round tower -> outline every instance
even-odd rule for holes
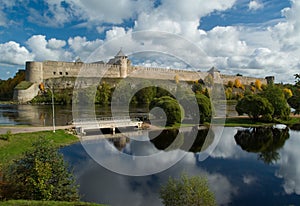
[[[26,62],[25,80],[34,83],[39,83],[43,82],[43,63],[41,62]]]

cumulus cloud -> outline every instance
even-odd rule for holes
[[[249,2],[248,7],[249,10],[255,10],[262,9],[264,7],[263,3],[260,2],[255,0],[253,0]]]
[[[13,41],[10,41],[3,44],[0,44],[0,63],[4,64],[13,65],[22,65],[26,62],[25,61],[33,60],[33,56],[34,57],[25,47],[20,45],[20,44]]]
[[[291,136],[290,137],[289,141],[287,141],[284,147],[280,152],[280,159],[278,162],[279,166],[279,170],[277,171],[276,176],[277,176],[284,179],[283,187],[285,191],[287,194],[291,194],[296,193],[294,194],[300,195],[300,164],[299,157],[300,153],[298,147],[296,147],[300,144],[299,137],[299,132],[294,131],[290,131]]]
[[[93,41],[90,41],[85,38],[87,37],[83,37],[77,36],[73,38],[71,36],[68,40],[68,45],[73,53],[75,57],[79,57],[82,59],[80,60],[86,61],[89,56],[98,48],[103,44],[103,40],[97,39]],[[99,57],[97,58],[101,58],[103,57]],[[97,60],[101,60],[103,59],[99,59]]]
[[[215,1],[195,0],[179,1],[161,0],[159,5],[154,6],[153,1],[133,0],[108,0],[102,1],[90,0],[86,1],[80,0],[47,0],[46,3],[48,8],[45,12],[32,10],[30,18],[41,20],[43,24],[50,22],[47,26],[62,26],[75,20],[86,27],[93,28],[98,32],[104,34],[105,38],[89,40],[83,36],[69,37],[68,41],[55,39],[46,40],[46,36],[35,35],[28,39],[28,48],[35,57],[35,61],[48,59],[57,60],[73,60],[80,56],[82,60],[86,59],[102,45],[103,49],[93,60],[109,60],[122,46],[125,53],[129,54],[146,49],[164,52],[171,52],[167,48],[172,48],[171,54],[180,51],[184,58],[195,64],[206,61],[206,70],[213,66],[218,67],[222,73],[231,74],[241,73],[245,75],[258,76],[275,75],[277,81],[293,82],[293,74],[299,72],[300,41],[298,37],[300,30],[300,1],[291,0],[291,7],[282,10],[283,17],[276,24],[264,25],[260,27],[238,26],[217,26],[208,31],[199,29],[201,19],[213,12],[226,10],[234,7],[236,0]],[[195,55],[194,50],[183,44],[176,38],[163,38],[154,32],[167,32],[186,38],[203,51],[201,55]],[[145,65],[164,66],[168,63],[170,67],[183,65],[177,62],[150,59],[146,62],[139,62]],[[263,5],[262,1],[253,0],[248,3],[248,10],[264,9],[267,5]],[[128,19],[134,20],[134,25],[130,28],[126,28],[121,24]],[[5,15],[0,12],[0,25],[6,25]],[[135,33],[144,30],[151,31],[148,35],[140,36]],[[108,43],[118,38],[122,41]],[[3,1],[7,7],[11,1]],[[280,74],[286,72],[285,76]]]
[[[49,40],[46,40],[46,36],[40,35],[34,35],[28,39],[26,43],[31,50],[32,54],[35,56],[35,60],[37,61],[52,60],[59,60],[70,61],[72,56],[70,52],[66,51],[64,47],[66,44],[66,42],[62,40],[58,40],[53,38]]]

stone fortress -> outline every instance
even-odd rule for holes
[[[14,89],[14,100],[18,102],[25,102],[29,101],[38,95],[40,84],[52,79],[61,79],[61,84],[65,84],[64,79],[76,78],[79,76],[92,79],[100,76],[103,78],[124,78],[128,77],[150,79],[173,80],[176,78],[180,81],[188,81],[186,82],[196,81],[200,79],[204,79],[207,75],[211,74],[215,79],[216,75],[225,84],[236,79],[240,79],[243,85],[249,85],[259,79],[263,84],[267,84],[267,80],[263,78],[258,78],[238,76],[220,74],[220,72],[213,67],[207,72],[187,70],[172,69],[135,66],[131,65],[131,62],[125,54],[120,50],[115,57],[111,59],[106,63],[102,61],[90,63],[84,63],[79,59],[74,62],[48,61],[40,62],[30,61],[32,62],[26,62],[25,75],[25,81],[32,83],[30,87],[25,89]],[[72,82],[68,82],[66,87],[74,87],[74,81]],[[85,71],[84,74],[80,73],[81,70]]]

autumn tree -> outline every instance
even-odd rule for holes
[[[261,86],[262,88],[262,84],[261,81],[257,79],[254,84],[255,84],[255,88],[259,90],[260,92],[262,90]]]
[[[244,91],[244,87],[240,79],[238,78],[236,79],[235,79],[234,83],[234,87],[243,89]]]
[[[285,98],[286,99],[288,99],[293,96],[293,94],[291,90],[292,89],[284,88],[283,91]]]

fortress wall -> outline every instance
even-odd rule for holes
[[[120,66],[118,65],[99,64],[93,63],[71,62],[63,62],[49,61],[45,61],[47,62],[43,62],[43,79],[57,78],[65,76],[66,77],[78,77],[78,75],[82,76],[83,77],[101,77],[105,76],[109,78],[116,78],[120,77]]]
[[[28,89],[24,90],[22,90],[14,89],[13,100],[22,103],[27,102],[31,100],[36,96],[37,96],[39,91],[38,85],[37,83],[33,83]]]
[[[43,63],[43,79],[57,78],[60,77],[65,76],[76,77],[83,64],[84,63],[65,62],[50,61],[46,61],[44,62]]]
[[[223,79],[223,83],[226,84],[227,84],[229,80],[230,81],[234,82],[236,78],[237,79],[240,79],[242,83],[242,84],[246,85],[250,85],[251,83],[255,83],[256,80],[260,80],[262,84],[267,84],[267,82],[265,78],[261,78],[249,77],[239,76],[223,75],[221,73],[221,78]]]
[[[132,67],[128,69],[129,76],[131,77],[142,78],[155,79],[174,80],[176,76],[177,76],[180,81],[194,81],[204,77],[205,74],[194,71],[185,70],[169,69],[163,68],[143,67]]]

